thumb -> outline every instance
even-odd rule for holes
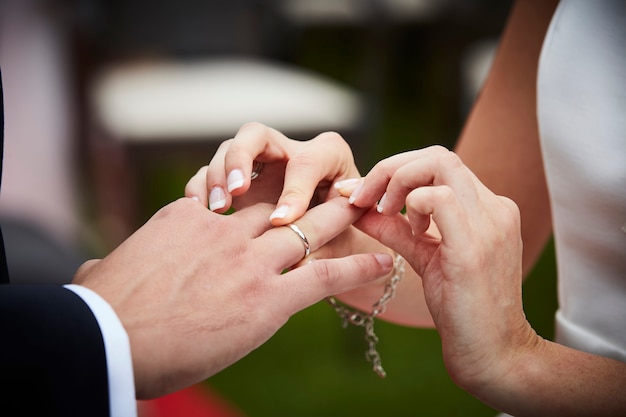
[[[423,269],[431,258],[438,245],[439,240],[428,233],[414,232],[408,219],[400,213],[393,215],[382,215],[372,208],[355,223],[354,226],[399,254],[407,260],[418,274],[422,275]],[[420,221],[416,227],[420,230],[424,230],[424,222]]]
[[[364,254],[352,255],[344,258],[316,260],[283,275],[286,296],[291,300],[294,313],[303,309],[329,296],[345,292],[375,280],[390,273],[393,266],[393,258],[388,254]]]
[[[393,215],[383,215],[377,212],[375,208],[372,208],[353,224],[355,227],[406,258],[407,258],[409,249],[415,246],[415,238],[411,230],[411,226],[405,216],[400,213]]]

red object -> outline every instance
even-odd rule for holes
[[[219,395],[213,392],[205,385],[199,384],[188,388],[153,400],[141,401],[138,404],[138,413],[139,417],[177,417],[181,416],[186,417],[246,417],[242,413],[226,400]]]

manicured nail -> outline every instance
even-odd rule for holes
[[[361,192],[363,185],[362,183],[357,186],[357,187],[352,193],[349,199],[349,203],[353,205],[355,201],[358,196]]]
[[[356,185],[362,179],[358,178],[350,178],[352,179],[347,179],[339,181],[334,183],[334,188],[338,190],[343,188],[347,188]]]
[[[386,202],[387,195],[388,194],[384,193],[377,205],[377,212],[379,213],[383,213],[384,207],[385,202]]]
[[[238,169],[234,169],[234,170],[230,172],[227,178],[228,190],[230,192],[243,186],[244,182],[244,176],[242,171]]]
[[[226,204],[226,197],[223,189],[219,186],[212,187],[209,197],[209,210],[213,211],[224,208]]]
[[[285,205],[279,205],[275,210],[270,216],[270,221],[274,219],[282,219],[286,217],[289,211],[289,206]]]

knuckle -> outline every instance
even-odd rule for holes
[[[323,288],[332,288],[337,280],[338,276],[335,269],[331,268],[328,261],[317,261],[312,264],[314,269],[316,278]]]
[[[227,159],[233,156],[233,154],[239,154],[246,151],[247,147],[247,143],[244,143],[240,140],[231,139],[228,147],[225,154],[227,155],[226,158]]]
[[[74,282],[79,284],[83,282],[88,274],[94,267],[100,263],[101,259],[91,259],[84,262],[77,270],[74,276]]]
[[[449,149],[441,145],[432,145],[427,148],[429,152],[432,152],[436,154],[444,154],[444,155],[452,151],[449,150]]]
[[[298,200],[306,197],[308,198],[311,193],[305,189],[305,188],[298,184],[293,184],[283,190],[280,199],[281,201],[294,199]]]
[[[289,167],[293,169],[294,168],[303,168],[316,167],[319,165],[313,153],[309,152],[304,149],[302,149],[295,152],[292,156],[288,163]]]
[[[268,131],[269,127],[257,121],[250,121],[245,123],[239,128],[239,132],[251,130],[262,132]]]
[[[267,142],[271,141],[273,129],[259,122],[253,121],[252,122],[248,122],[241,126],[235,136],[231,141],[228,151],[230,153],[243,153],[247,151],[251,142],[263,141]]]
[[[220,143],[220,145],[219,145],[216,153],[219,152],[226,151],[232,144],[234,139],[232,138],[230,138]]]
[[[520,216],[520,211],[519,207],[515,201],[505,196],[499,196],[500,199],[502,203],[509,212],[513,215]]]
[[[324,177],[323,168],[318,158],[314,153],[304,150],[300,150],[293,154],[287,163],[287,168],[291,173],[295,173],[295,178],[302,180],[313,178],[318,181]],[[298,187],[294,185],[293,188]]]
[[[329,153],[340,156],[342,158],[347,158],[352,159],[352,149],[348,143],[339,133],[332,131],[328,131],[322,133],[310,141],[309,142],[310,145],[327,149]]]
[[[511,199],[503,196],[499,196],[503,209],[503,213],[500,218],[501,227],[508,231],[514,233],[518,233],[521,227],[521,213],[518,205]]]
[[[451,204],[456,202],[456,196],[452,188],[446,185],[440,185],[442,186],[432,187],[431,191],[432,193],[432,198],[437,201],[446,205]]]
[[[156,212],[154,217],[157,218],[166,218],[172,215],[174,215],[174,213],[178,211],[178,207],[181,206],[180,199],[179,200],[175,200],[175,201],[162,207]]]
[[[460,157],[454,152],[446,149],[444,153],[443,151],[438,157],[439,163],[443,166],[449,168],[458,168],[464,165]]]
[[[164,206],[158,210],[155,214],[155,218],[165,218],[171,216],[179,216],[181,212],[190,212],[195,209],[199,206],[196,202],[188,198],[182,197]]]
[[[371,176],[375,178],[383,178],[386,180],[392,179],[392,175],[395,171],[395,162],[393,158],[388,158],[378,162],[374,165],[368,174],[368,176]]]
[[[338,146],[347,147],[348,145],[344,139],[338,132],[332,131],[327,131],[322,133],[315,137],[312,141],[320,142],[334,146]]]

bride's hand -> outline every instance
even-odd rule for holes
[[[402,255],[422,278],[426,302],[442,338],[444,359],[451,375],[461,386],[495,380],[514,363],[518,353],[538,338],[524,317],[521,294],[522,274],[521,264],[522,248],[519,211],[515,203],[507,198],[496,195],[483,185],[455,154],[442,147],[431,147],[393,156],[378,163],[351,194],[350,201],[358,207],[373,207],[354,225]],[[439,234],[430,234],[431,221],[435,223]],[[406,206],[406,216],[399,213]]]
[[[219,213],[227,211],[231,206],[238,209],[260,202],[275,204],[276,208],[270,216],[273,225],[278,226],[287,224],[302,216],[308,208],[339,194],[330,187],[335,181],[359,176],[350,147],[337,133],[329,132],[323,133],[310,140],[302,141],[290,139],[278,131],[259,123],[248,123],[241,128],[233,139],[223,142],[209,164],[203,167],[190,180],[185,189],[185,196],[190,197],[195,196],[212,210]],[[256,179],[251,179],[255,163],[260,171]]]
[[[323,133],[308,141],[299,141],[288,138],[276,130],[258,123],[250,123],[242,127],[234,138],[222,143],[208,166],[202,167],[186,186],[185,193],[187,197],[196,196],[213,211],[221,213],[231,208],[241,209],[259,202],[264,202],[277,205],[271,216],[271,223],[275,226],[288,224],[303,215],[308,208],[339,194],[339,190],[345,191],[361,181],[349,146],[338,134],[330,132]],[[302,261],[301,265],[313,259],[337,258],[358,253],[393,253],[390,249],[353,227],[348,227],[344,232]],[[415,303],[421,292],[421,281],[407,278],[401,283],[402,293],[412,296],[407,304],[394,300],[383,317],[399,323],[425,326],[433,326],[423,302]],[[343,295],[340,299],[368,312],[384,290],[388,278]],[[256,160],[264,165],[255,179],[251,179]]]

